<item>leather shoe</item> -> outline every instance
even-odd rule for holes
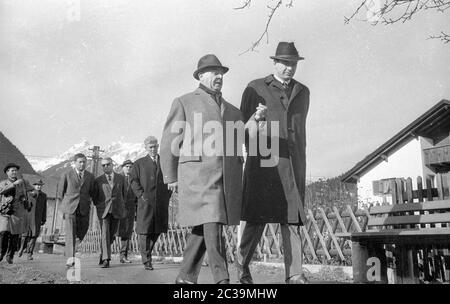
[[[120,263],[132,263],[132,261],[127,259],[127,257],[124,257],[124,256],[120,258]]]
[[[101,268],[109,268],[110,267],[110,263],[109,260],[104,260],[101,266]]]
[[[242,284],[254,284],[253,281],[250,271],[248,267],[245,267],[239,263],[237,258],[235,258],[235,265],[237,272],[238,282],[240,282]]]
[[[19,257],[21,257],[23,255],[23,251],[21,251],[23,250],[19,251],[18,256]]]
[[[183,279],[180,277],[178,275],[175,281],[175,284],[195,284],[197,283],[187,280]]]
[[[13,258],[8,256],[6,258],[7,263],[9,264],[13,264]]]
[[[216,283],[219,284],[230,284],[230,283],[229,279],[226,279],[222,280]]]
[[[99,258],[99,265],[103,265],[103,261],[105,261],[101,258],[103,257],[101,255]]]
[[[299,274],[301,275],[295,275],[285,280],[286,284],[308,284],[309,282],[305,275],[303,274]]]
[[[33,260],[33,257],[29,255],[27,258],[27,260]]]
[[[145,270],[152,270],[154,269],[151,262],[146,262],[144,265]]]

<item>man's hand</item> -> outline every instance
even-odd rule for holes
[[[15,185],[19,185],[23,183],[23,179],[18,179],[12,183]]]
[[[256,121],[258,122],[265,119],[266,117],[267,110],[267,106],[263,105],[264,104],[259,103],[256,109],[256,111],[254,116]]]
[[[176,181],[177,182],[169,183],[168,185],[168,189],[173,192],[177,192],[178,190],[178,182]]]

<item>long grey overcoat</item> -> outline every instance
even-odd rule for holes
[[[279,161],[276,166],[264,167],[260,166],[261,156],[260,151],[255,155],[247,157],[244,172],[244,186],[242,220],[260,223],[278,223],[303,225],[306,221],[306,215],[304,209],[306,161],[306,135],[305,126],[309,105],[309,89],[304,85],[294,80],[291,96],[289,100],[280,82],[276,81],[272,74],[264,78],[255,80],[249,83],[242,96],[241,109],[246,122],[254,114],[259,103],[266,105],[268,109],[267,114],[267,128],[271,130],[271,126],[274,121],[279,123],[279,136],[270,133],[272,140],[278,140],[279,146]]]
[[[12,234],[23,234],[26,230],[26,222],[25,218],[28,212],[25,207],[21,199],[23,196],[27,197],[27,191],[32,190],[33,188],[28,181],[24,180],[24,183],[16,186],[9,180],[4,180],[0,182],[0,199],[5,199],[2,193],[6,192],[10,189],[15,188],[15,194],[12,206],[13,206],[13,213],[10,215],[0,215],[0,232],[4,231],[8,231]]]
[[[227,135],[226,122],[234,123],[239,122],[243,125],[241,111],[221,98],[221,106],[208,94],[198,87],[195,91],[177,98],[173,101],[171,109],[164,127],[161,145],[161,166],[166,184],[178,181],[178,211],[177,220],[183,226],[195,226],[211,222],[216,222],[231,225],[239,224],[242,199],[242,146],[237,146],[235,142],[226,142]],[[217,147],[216,152],[220,151],[220,143],[224,149],[215,155],[202,149],[194,153],[195,146],[202,147]],[[221,130],[209,130],[208,126],[217,125]],[[232,148],[233,152],[223,156],[223,152],[228,148]],[[216,133],[223,136],[213,137]],[[194,138],[199,139],[194,144]],[[239,156],[236,151],[241,151]],[[214,138],[220,139],[215,142]]]

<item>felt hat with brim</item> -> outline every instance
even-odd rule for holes
[[[303,60],[306,58],[299,56],[299,55],[297,50],[293,42],[280,42],[277,47],[276,51],[275,56],[270,56],[271,59],[285,60],[288,61],[296,61]]]
[[[4,168],[3,172],[6,174],[7,171],[11,168],[16,168],[18,171],[20,168],[20,166],[14,163],[8,163]]]
[[[130,160],[126,160],[122,163],[122,167],[125,167],[127,165],[133,165],[133,162]]]
[[[41,185],[41,186],[45,184],[40,178],[39,180],[33,183],[33,185]]]
[[[198,63],[197,70],[193,73],[193,77],[198,80],[199,80],[199,73],[212,69],[218,68],[222,69],[224,75],[229,69],[229,68],[222,65],[218,58],[214,55],[212,54],[208,54],[202,57],[201,57]]]

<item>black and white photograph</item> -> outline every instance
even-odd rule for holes
[[[449,285],[450,279],[450,0],[164,0],[0,0],[0,284],[90,285],[95,284],[166,284],[161,295],[171,303],[211,303],[215,301],[284,302],[307,286],[402,284]]]

